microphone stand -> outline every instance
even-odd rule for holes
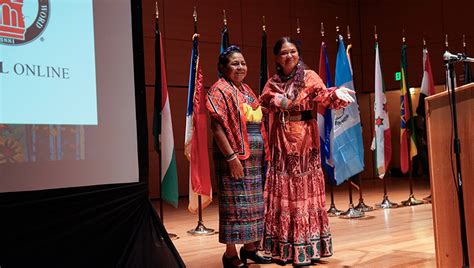
[[[454,139],[453,143],[456,160],[456,175],[457,191],[458,203],[460,218],[460,229],[461,235],[462,253],[462,257],[463,263],[462,267],[469,267],[469,260],[467,239],[466,232],[466,227],[464,205],[463,195],[461,167],[460,148],[460,141],[458,136],[457,117],[456,103],[454,83],[455,76],[454,67],[454,61],[448,60],[446,63],[446,69],[449,73],[450,81],[448,88],[448,94],[451,100],[452,109],[451,110],[452,121],[454,132]]]

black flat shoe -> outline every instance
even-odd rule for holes
[[[257,255],[257,251],[248,251],[246,250],[242,247],[240,250],[240,257],[242,261],[246,266],[247,262],[247,259],[249,259],[256,263],[261,264],[267,264],[271,263],[272,259],[269,257]]]
[[[225,253],[222,258],[223,266],[225,268],[241,268],[245,267],[245,264],[240,260],[238,256],[234,256],[229,258],[225,256]]]

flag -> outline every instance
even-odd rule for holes
[[[155,26],[155,91],[154,106],[153,123],[154,145],[155,150],[161,155],[161,168],[160,172],[161,186],[161,198],[175,207],[178,207],[178,181],[174,143],[172,121],[169,98],[167,87],[166,74],[161,34],[159,28],[157,19]]]
[[[470,62],[465,61],[463,66],[464,68],[464,84],[468,84],[472,82],[473,82],[473,80],[470,66]],[[466,58],[467,56],[467,52],[466,47],[465,36],[463,34],[463,54]]]
[[[473,82],[473,80],[470,66],[470,62],[464,62],[464,84],[468,84],[472,82]]]
[[[406,63],[406,44],[403,44],[401,51],[401,72],[402,76],[401,83],[401,88],[400,105],[401,109],[400,134],[400,156],[401,170],[405,175],[409,170],[409,165],[410,161],[417,153],[414,124],[413,120],[409,120],[412,118],[412,105],[407,78]],[[408,133],[409,130],[412,133]]]
[[[364,155],[362,137],[362,131],[359,111],[359,107],[356,101],[342,109],[332,111],[334,135],[333,154],[335,174],[336,183],[340,184],[349,178],[363,171],[364,167]],[[351,69],[345,48],[343,37],[339,34],[339,46],[336,61],[335,85],[345,87],[354,90],[354,87]],[[352,97],[356,99],[355,93]]]
[[[226,24],[224,24],[224,28],[222,29],[221,36],[221,40],[220,53],[221,53],[226,49],[229,47],[229,38],[228,29]]]
[[[192,212],[197,212],[198,208],[198,195],[201,195],[203,208],[209,205],[212,200],[212,193],[209,166],[207,134],[206,93],[204,90],[202,72],[200,67],[198,46],[199,42],[197,33],[193,37],[193,46],[191,58],[187,105],[186,122],[185,147],[185,154],[190,162],[190,175],[189,204],[188,209]]]
[[[260,71],[259,86],[259,93],[261,94],[267,82],[269,76],[268,72],[267,55],[267,40],[266,31],[264,30],[262,31],[261,48]]]
[[[382,179],[386,173],[391,159],[392,148],[391,145],[391,136],[389,120],[388,111],[383,78],[381,69],[379,48],[377,41],[375,44],[375,89],[374,112],[375,110],[374,119],[374,138],[371,149],[375,152],[375,166],[377,176]]]
[[[435,92],[434,83],[431,68],[428,51],[425,47],[423,50],[423,75],[420,93],[418,106],[416,110],[417,114],[423,117],[425,117],[425,110],[424,99],[428,96],[433,95]]]
[[[349,39],[349,43],[346,49],[347,58],[348,60],[351,73],[352,77],[353,77],[352,58],[352,53],[351,55],[352,48],[352,44]],[[358,174],[355,175],[349,178],[350,181],[352,185],[353,186],[358,190],[360,190],[360,183],[361,181],[358,175]],[[361,128],[363,127],[361,121]],[[352,82],[354,85],[354,80]]]
[[[329,183],[334,183],[334,165],[332,155],[332,149],[334,134],[332,126],[332,120],[331,109],[318,104],[317,111],[317,119],[320,139],[321,149],[321,161],[322,165],[326,172],[328,179]],[[319,71],[319,75],[325,84],[327,88],[332,87],[332,84],[328,60],[326,49],[326,44],[322,41],[320,52]]]

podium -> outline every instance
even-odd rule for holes
[[[449,94],[445,91],[425,99],[430,175],[432,196],[436,257],[438,267],[462,267],[462,250],[460,230],[459,210],[456,191],[457,183],[455,177],[456,164],[453,146],[453,132]],[[461,147],[461,170],[463,181],[463,189],[467,239],[470,265],[474,268],[474,83],[455,88],[456,99],[458,130]]]

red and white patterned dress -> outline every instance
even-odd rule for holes
[[[264,243],[265,251],[275,256],[279,256],[282,261],[288,262],[292,261],[294,265],[307,265],[323,257],[332,256],[332,242],[327,213],[325,207],[325,187],[324,176],[321,168],[319,135],[316,119],[301,121],[286,121],[282,124],[282,101],[287,97],[293,100],[286,113],[286,116],[303,111],[312,111],[315,101],[334,108],[339,108],[348,104],[338,99],[333,89],[328,91],[320,78],[313,70],[304,70],[304,86],[298,88],[294,83],[294,78],[282,83],[277,74],[268,81],[260,98],[262,106],[272,113],[274,119],[270,129],[269,141],[270,146],[271,162],[264,191],[265,205],[265,234]]]

